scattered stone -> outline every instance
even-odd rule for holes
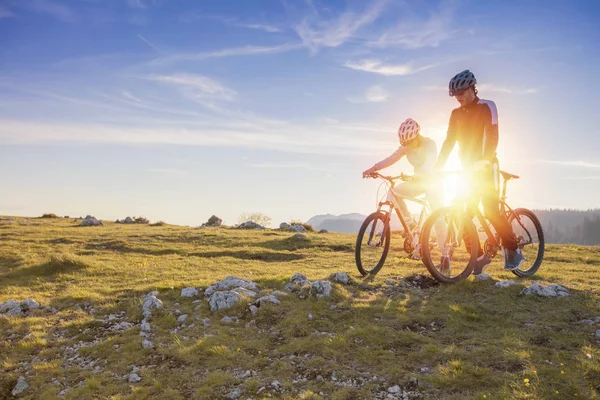
[[[289,230],[300,233],[306,232],[307,230],[305,227],[299,224],[292,224],[289,229]]]
[[[230,308],[240,301],[242,296],[238,293],[233,291],[220,291],[222,292],[217,292],[212,295],[209,300],[209,305],[212,312]]]
[[[142,307],[143,314],[145,318],[151,317],[153,309],[159,309],[163,307],[163,303],[157,298],[158,292],[154,291],[146,295],[143,300]]]
[[[88,215],[81,221],[80,226],[102,226],[103,224],[102,222],[98,220],[94,217],[90,215]]]
[[[151,327],[149,323],[145,320],[143,320],[141,324],[141,330],[145,332],[149,332],[151,331]]]
[[[17,383],[13,389],[11,393],[14,397],[18,396],[24,392],[29,386],[24,376],[20,376],[18,379]]]
[[[238,318],[237,317],[233,317],[225,316],[220,320],[220,322],[225,324],[236,323],[238,322]]]
[[[320,280],[313,282],[310,287],[310,295],[314,295],[318,298],[320,298],[327,297],[331,295],[332,287],[330,283],[326,281]]]
[[[388,393],[396,394],[401,392],[401,389],[399,385],[395,385],[395,386],[390,387],[387,389]]]
[[[62,390],[58,393],[59,394],[57,395],[62,397],[66,395],[70,390],[70,388],[66,388]]]
[[[146,339],[142,341],[142,347],[145,349],[150,349],[154,348],[154,346],[152,342]]]
[[[600,329],[598,329],[597,331],[596,329],[595,336],[596,339],[600,339]]]
[[[193,287],[186,287],[188,288],[183,288],[181,291],[181,297],[189,298],[196,297],[198,294],[199,293],[197,289]]]
[[[207,328],[211,327],[211,320],[208,318],[204,318],[203,320],[202,318],[203,327]]]
[[[133,327],[133,324],[124,321],[113,325],[109,328],[109,330],[115,332],[120,332],[129,329]]]
[[[250,305],[249,308],[250,311],[253,316],[257,316],[256,315],[258,311],[258,307],[257,307],[254,305]]]
[[[521,294],[525,295],[529,295],[534,294],[539,296],[555,298],[569,296],[568,289],[560,285],[556,284],[552,284],[548,286],[544,286],[534,283],[528,288],[526,288],[521,291]]]
[[[266,228],[252,221],[247,221],[237,226],[240,229],[266,229]]]
[[[272,295],[277,296],[287,296],[288,294],[284,292],[277,290],[272,292]]]
[[[292,292],[299,291],[306,287],[310,285],[311,283],[307,278],[306,276],[300,273],[296,273],[291,277],[289,282],[285,285],[284,290],[286,290]]]
[[[325,229],[322,229],[317,232],[321,234],[325,233],[329,233],[329,231]]]
[[[222,219],[214,215],[212,215],[204,225],[205,226],[210,227],[214,227],[221,226],[222,224]]]
[[[486,273],[482,273],[478,275],[475,275],[476,280],[481,281],[485,281],[491,279],[491,275],[490,275]]]
[[[206,299],[212,296],[214,292],[221,290],[229,290],[235,288],[242,288],[256,291],[257,287],[256,283],[238,277],[228,276],[228,277],[210,286],[204,292]]]
[[[281,388],[281,384],[278,380],[274,380],[271,384],[271,388],[272,387],[276,390],[280,390]]]
[[[346,272],[334,272],[336,273],[332,273],[329,277],[329,281],[330,280],[344,284],[349,284],[350,282],[350,278]]]
[[[242,392],[239,388],[236,388],[234,389],[226,395],[225,396],[226,399],[229,399],[233,400],[237,399],[241,396]]]
[[[239,287],[232,290],[242,295],[244,295],[250,297],[256,297],[257,293],[256,292],[242,287]]]
[[[291,225],[285,222],[282,222],[279,227],[280,231],[281,230],[287,231],[290,230]]]
[[[184,315],[180,315],[177,319],[177,322],[180,324],[182,324],[187,320],[188,316],[187,314],[182,314]]]
[[[310,320],[314,319],[313,318],[313,315],[312,314],[308,314],[307,318]]]
[[[136,373],[130,373],[128,377],[128,382],[130,383],[134,383],[139,382],[143,379]]]
[[[8,311],[18,307],[20,308],[20,304],[18,301],[14,300],[9,300],[5,302],[0,304],[0,313],[7,313]]]
[[[307,236],[305,234],[301,233],[297,233],[292,237],[295,239],[299,239],[303,240],[307,239]]]
[[[41,307],[39,303],[32,299],[27,299],[21,302],[21,307],[26,310],[31,310],[38,309]]]
[[[502,280],[504,281],[499,281],[494,284],[494,287],[501,288],[506,288],[517,284],[518,283],[513,280]]]
[[[425,373],[429,372],[430,368],[429,370],[429,367],[424,367],[420,368],[421,373]]]
[[[266,302],[278,305],[281,304],[281,301],[277,299],[274,295],[270,295],[268,296],[264,296],[256,300],[254,303],[260,306],[264,302]]]

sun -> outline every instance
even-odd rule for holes
[[[466,189],[466,183],[463,177],[458,174],[444,174],[444,205],[447,206],[451,205],[457,196],[457,195],[464,194]],[[461,171],[462,167],[458,155],[454,152],[448,159],[444,171]]]

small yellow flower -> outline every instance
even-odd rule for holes
[[[560,366],[564,366],[564,362],[563,364],[561,361]]]
[[[530,383],[526,383],[525,386],[528,387],[530,386]]]
[[[561,372],[561,374],[564,374],[565,373],[562,369]]]
[[[483,397],[484,399],[488,397],[484,394]]]
[[[557,394],[559,394],[559,391],[554,392]]]
[[[237,350],[237,352],[240,352],[241,349],[238,347]]]
[[[524,381],[525,383],[529,383],[531,381],[527,378],[525,378]]]
[[[259,349],[258,354],[262,354],[262,353]]]

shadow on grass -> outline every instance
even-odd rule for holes
[[[230,257],[245,260],[254,260],[266,262],[283,262],[300,260],[305,258],[305,256],[299,254],[275,252],[263,252],[241,251],[214,251],[210,252],[206,252],[190,253],[187,255],[205,258],[209,258]]]

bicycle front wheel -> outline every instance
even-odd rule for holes
[[[541,224],[536,216],[531,210],[520,208],[515,210],[509,216],[509,220],[520,249],[525,258],[525,260],[518,269],[511,271],[519,277],[529,276],[533,275],[540,267],[543,259],[545,242]]]
[[[355,253],[356,264],[359,271],[363,276],[370,274],[376,274],[382,267],[389,251],[391,231],[388,220],[386,215],[380,212],[375,212],[368,216],[363,223],[360,229],[357,237]]]
[[[455,283],[468,277],[472,272],[476,261],[479,248],[479,241],[476,229],[472,219],[467,217],[466,213],[457,211],[453,206],[435,210],[426,221],[421,232],[421,241],[422,261],[432,276],[437,280],[443,283]],[[445,257],[449,262],[443,262]]]

